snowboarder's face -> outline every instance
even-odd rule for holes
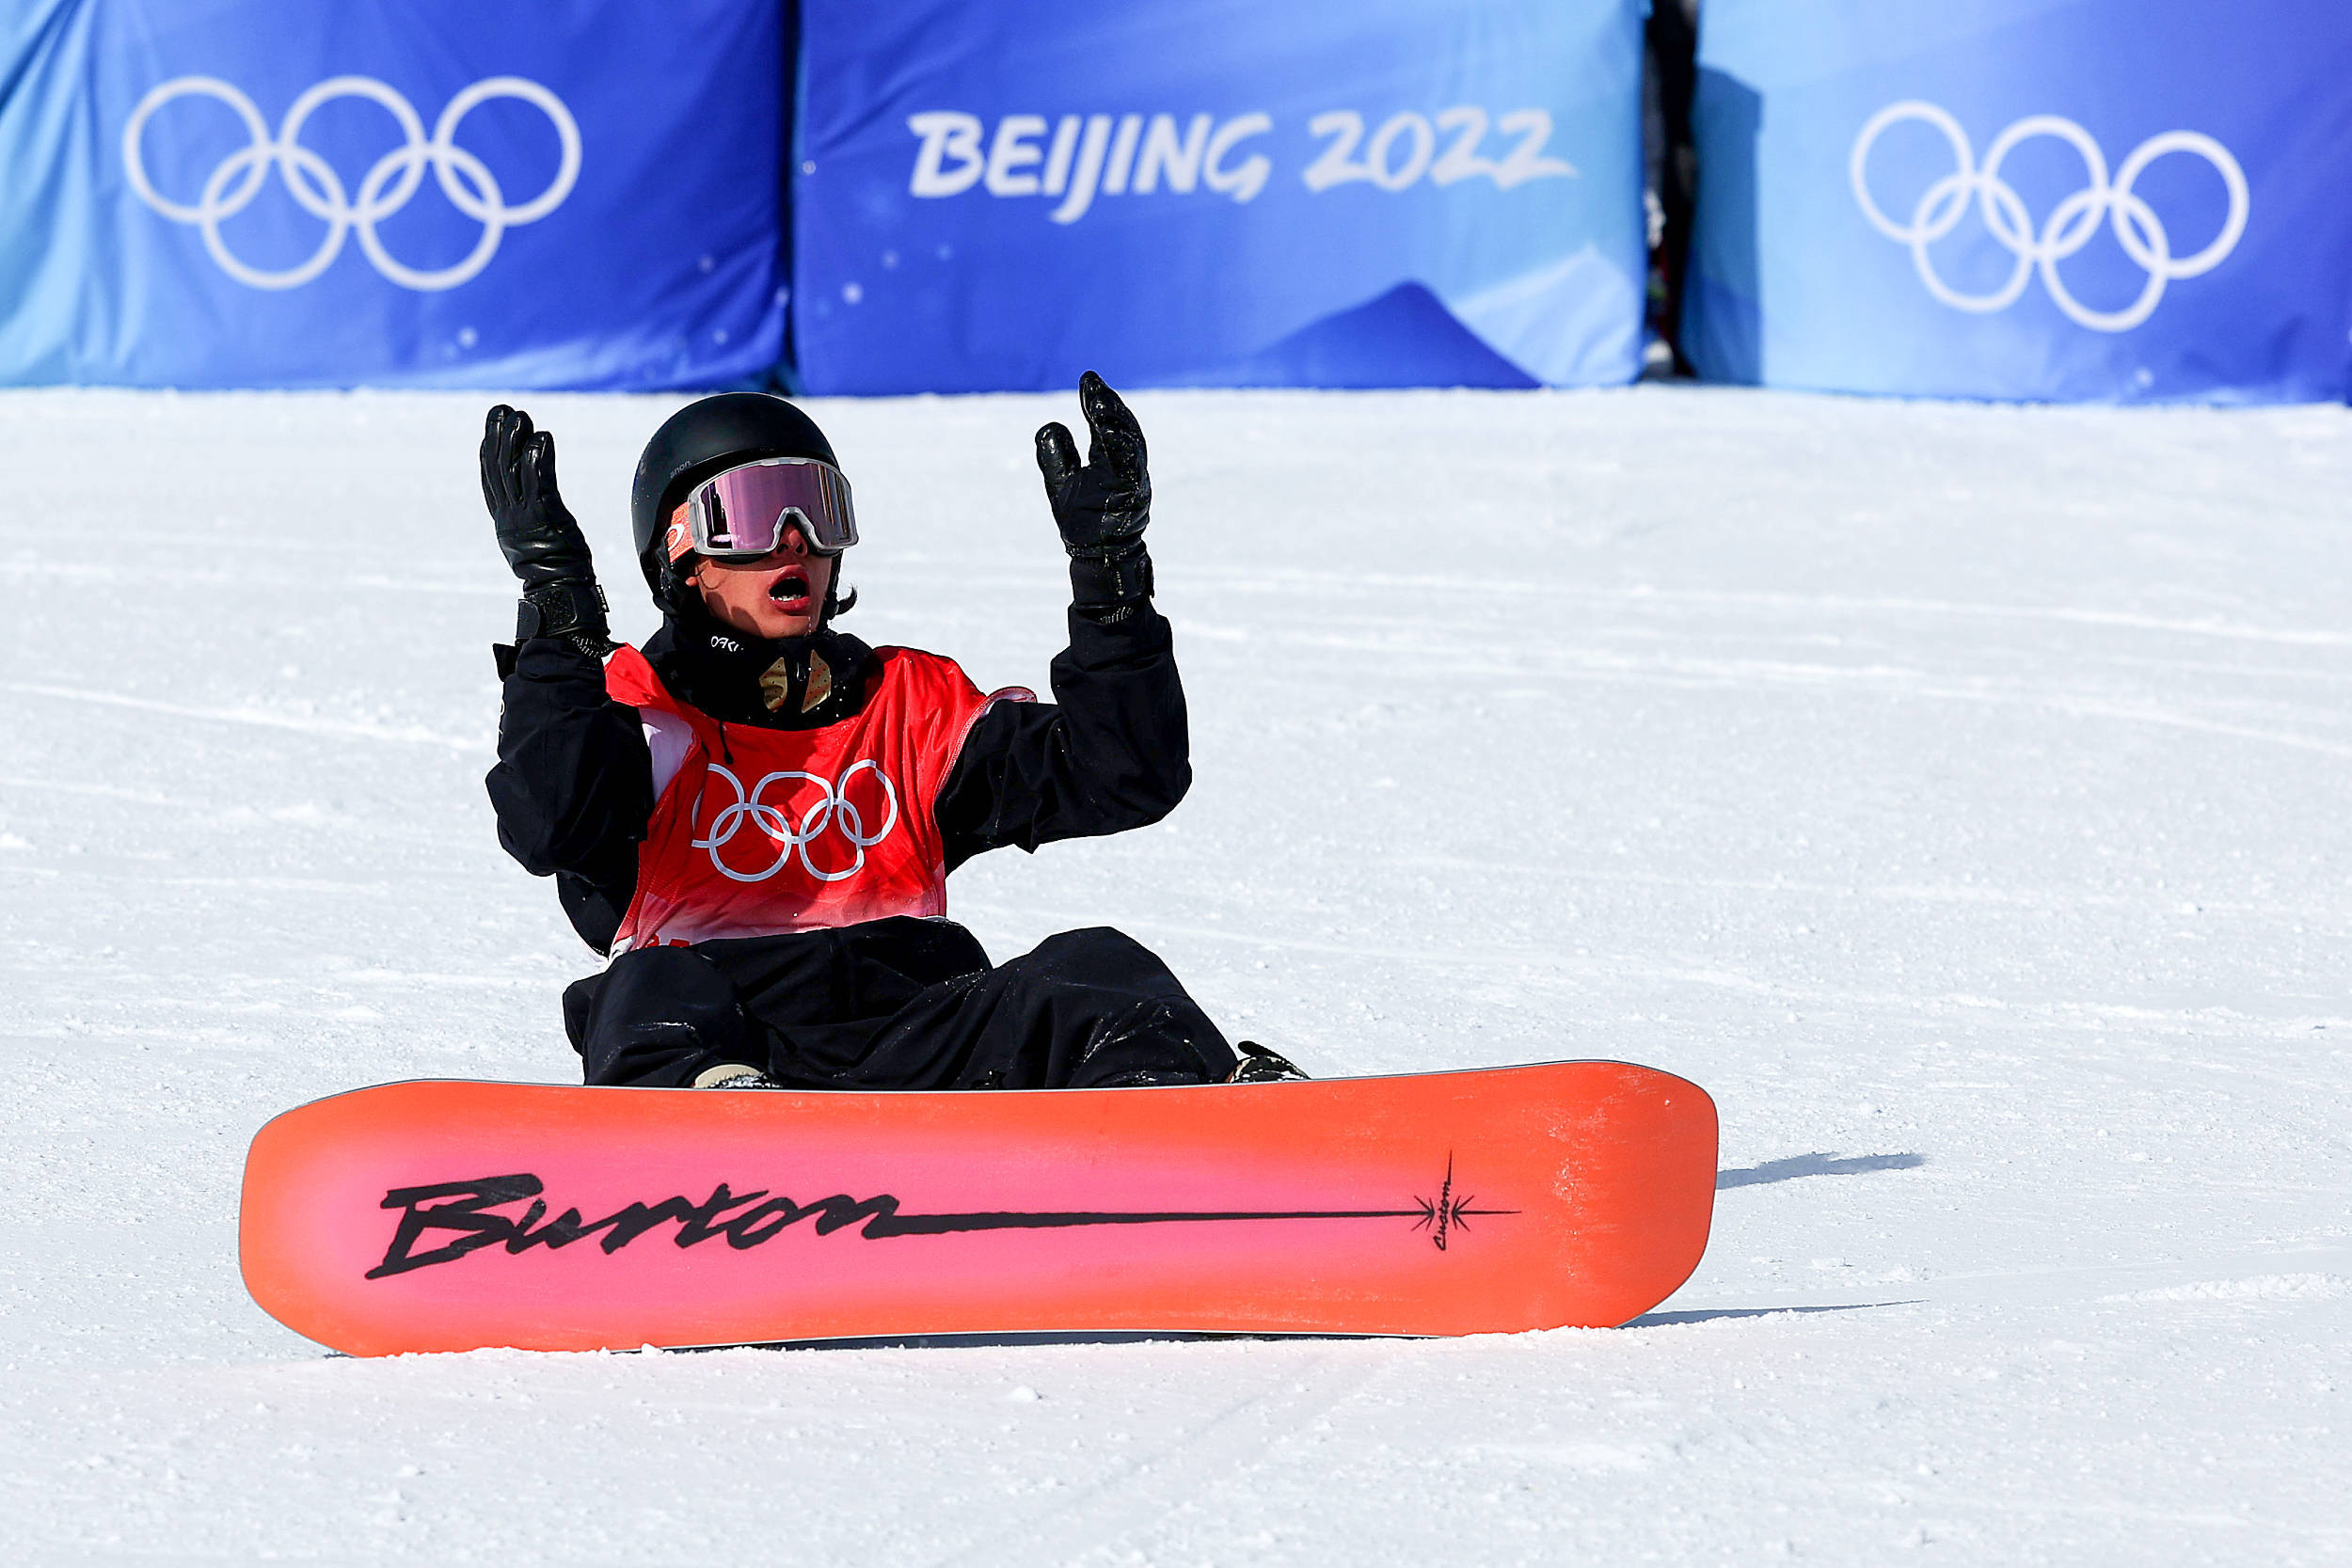
[[[812,551],[798,526],[788,526],[777,550],[748,562],[730,562],[703,558],[686,579],[699,591],[709,614],[722,624],[759,639],[775,640],[809,635],[818,629],[835,559]],[[673,523],[683,522],[685,508],[681,505],[672,518]]]

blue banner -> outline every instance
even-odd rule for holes
[[[793,180],[795,366],[809,391],[866,393],[1067,388],[1088,367],[1119,385],[1515,386],[1625,383],[1640,371],[1646,267],[1640,159],[1640,0],[1360,0],[1344,7],[1266,4],[1263,0],[1041,0],[1017,5],[949,0],[804,0]]]
[[[1701,174],[1681,341],[1703,374],[1721,379],[1840,390],[2020,399],[2265,401],[2343,399],[2352,386],[2352,7],[2340,0],[1964,0],[1935,8],[1859,0],[1705,0],[1694,126]]]
[[[432,0],[5,0],[0,17],[0,380],[198,387],[389,385],[647,388],[702,385],[766,375],[782,354],[786,46],[781,0],[538,0],[529,7]]]

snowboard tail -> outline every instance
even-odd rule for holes
[[[239,1239],[246,1280],[258,1304],[297,1333],[355,1355],[505,1347],[571,1350],[948,1335],[1174,1332],[1443,1335],[1623,1323],[1664,1300],[1697,1265],[1711,1220],[1717,1126],[1709,1098],[1683,1079],[1622,1063],[1579,1062],[1460,1072],[1229,1086],[980,1093],[835,1093],[590,1088],[441,1081],[401,1083],[334,1096],[278,1117],[258,1133],[247,1161]]]

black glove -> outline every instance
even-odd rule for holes
[[[1081,378],[1078,396],[1091,434],[1087,464],[1081,467],[1073,434],[1059,422],[1047,423],[1036,433],[1037,458],[1056,522],[1073,563],[1073,588],[1079,604],[1111,604],[1144,598],[1152,592],[1151,567],[1141,537],[1149,520],[1151,492],[1145,439],[1132,412],[1099,375],[1089,370]]]
[[[579,526],[562,501],[557,488],[552,435],[535,430],[528,414],[500,404],[489,410],[480,454],[483,489],[502,552],[524,589],[516,633],[517,642],[543,636],[567,640],[590,657],[600,657],[615,646],[609,635],[606,601],[595,579],[591,552]]]

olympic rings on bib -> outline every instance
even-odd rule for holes
[[[362,250],[380,275],[399,286],[424,292],[451,289],[476,277],[493,257],[506,230],[544,218],[566,198],[578,179],[581,158],[580,135],[571,112],[550,89],[517,75],[485,78],[464,88],[446,105],[428,139],[417,110],[393,87],[369,76],[342,75],[316,84],[294,101],[273,139],[255,103],[238,88],[215,77],[190,74],[157,86],[140,101],[124,126],[120,149],[131,185],[143,201],[171,221],[199,226],[212,258],[233,278],[256,289],[287,290],[313,280],[334,261],[348,235],[356,231]],[[187,96],[213,98],[230,108],[242,120],[249,142],[215,166],[193,205],[171,201],[156,191],[144,166],[141,138],[149,119],[167,103]],[[560,166],[547,187],[531,200],[511,207],[486,163],[454,142],[460,124],[473,108],[499,97],[527,102],[544,112],[560,138]],[[254,202],[274,166],[295,203],[328,226],[315,252],[294,267],[275,271],[252,267],[230,252],[220,226]],[[389,254],[374,226],[404,207],[419,188],[428,165],[451,205],[484,228],[469,255],[448,268],[414,269]],[[368,169],[354,198],[327,161],[297,139],[310,116],[323,105],[344,97],[366,99],[389,111],[405,140]]]
[[[707,836],[691,841],[693,847],[708,849],[714,867],[733,881],[755,882],[771,879],[798,852],[803,869],[825,883],[846,880],[866,866],[866,851],[887,838],[898,822],[898,803],[895,786],[873,760],[852,763],[836,784],[803,770],[776,770],[762,776],[747,793],[738,776],[721,764],[709,764],[708,773],[725,780],[736,795],[735,801],[723,807],[711,820]],[[764,869],[746,873],[727,864],[720,852],[747,822],[775,848],[775,859]],[[885,808],[881,827],[868,836],[862,813],[846,798],[850,780],[868,769],[882,789]],[[809,856],[809,844],[834,825],[854,850],[855,862],[846,869],[830,872],[819,868]],[[813,784],[822,793],[803,813],[796,825],[784,808],[761,800],[772,784],[791,779]]]
[[[2175,130],[2149,137],[2125,157],[2111,184],[2103,150],[2082,126],[2056,115],[2038,115],[2015,121],[1994,138],[1980,168],[1976,166],[1968,138],[1954,117],[1934,103],[1907,100],[1883,108],[1864,126],[1852,146],[1849,170],[1852,192],[1866,217],[1882,234],[1910,247],[1916,271],[1932,296],[1949,307],[1979,313],[2002,310],[2018,299],[2037,267],[2054,302],[2073,321],[2094,331],[2120,332],[2139,325],[2153,313],[2169,282],[2208,272],[2231,253],[2244,232],[2249,207],[2249,184],[2239,165],[2223,144],[2201,133]],[[2175,152],[2202,156],[2219,174],[2228,191],[2228,214],[2217,237],[2191,256],[2175,259],[2168,231],[2153,208],[2133,187],[2155,159]],[[1927,186],[1905,225],[1889,218],[1871,198],[1865,176],[1867,161],[1882,132],[1906,119],[1922,121],[1942,134],[1952,152],[1955,169]],[[2019,193],[1999,177],[2003,162],[2021,143],[2046,135],[2074,147],[2086,167],[2087,184],[2057,204],[2037,233]],[[2116,311],[2098,311],[2083,305],[2067,291],[2058,265],[2088,245],[2105,217],[2125,254],[2147,273],[2147,281],[2135,302]],[[1954,230],[1967,212],[1972,196],[1988,231],[2016,261],[2008,281],[1991,293],[1968,294],[1953,290],[1934,273],[1928,246]]]

